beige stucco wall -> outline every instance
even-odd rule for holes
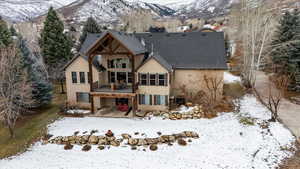
[[[168,86],[143,86],[139,85],[138,94],[157,95],[169,95],[170,93],[170,86],[168,82]],[[161,74],[169,73],[168,71],[155,60],[153,59],[151,59],[141,67],[139,68],[138,73],[153,73],[153,74],[157,73]],[[168,106],[156,105],[139,105],[138,103],[138,108],[139,110],[148,111],[159,110],[163,111],[168,109]],[[169,74],[168,75],[168,79],[170,79],[170,78]],[[152,100],[152,103],[154,103],[154,100]]]
[[[208,77],[217,77],[217,79],[222,79],[223,81],[224,70],[175,70],[173,73],[174,76],[172,76],[172,88],[171,95],[174,96],[182,95],[182,94],[179,89],[181,87],[185,84],[186,88],[189,92],[196,93],[200,91],[201,90],[207,91],[206,89],[206,85],[204,79],[205,74]],[[223,85],[221,85],[220,91],[224,90],[223,89]]]
[[[89,93],[90,91],[90,84],[88,83],[88,79],[87,72],[89,72],[89,68],[88,61],[81,57],[79,57],[69,65],[65,71],[66,78],[67,98],[68,103],[72,105],[76,105],[82,108],[90,108],[90,103],[77,103],[76,98],[76,92],[84,92]],[[94,66],[93,67],[93,82],[95,82],[99,80],[98,72]],[[80,84],[80,81],[79,72],[85,72],[85,84]],[[72,77],[71,72],[77,72],[77,83],[75,84],[72,83]],[[96,100],[95,104],[99,104],[101,102],[97,101]]]

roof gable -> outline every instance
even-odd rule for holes
[[[86,40],[82,46],[80,53],[84,55],[87,55],[95,50],[96,49],[93,49],[98,43],[106,37],[109,36],[116,40],[132,54],[135,55],[143,53],[147,52],[146,51],[145,47],[141,44],[137,38],[136,38],[131,34],[124,33],[120,32],[112,31],[108,31],[98,34],[88,34]]]

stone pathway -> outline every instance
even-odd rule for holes
[[[285,124],[287,128],[289,128],[298,139],[299,142],[300,140],[300,105],[295,104],[286,99],[281,100],[281,104],[279,110],[279,117],[281,121]],[[269,86],[270,87],[269,83],[269,79],[267,75],[264,72],[258,71],[256,73],[256,82],[255,86],[259,93],[266,97],[267,97],[269,89],[268,91]]]

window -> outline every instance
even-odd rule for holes
[[[163,105],[167,106],[168,104],[168,96],[166,95],[154,95],[154,105]]]
[[[142,105],[152,105],[152,95],[146,95],[142,94],[140,95],[139,96],[139,104]]]
[[[150,85],[155,86],[156,84],[156,74],[150,74]]]
[[[85,72],[80,72],[80,83],[84,84],[85,82]]]
[[[108,60],[108,68],[118,68],[122,69],[129,68],[129,59],[127,58],[118,58],[116,59]]]
[[[126,81],[127,73],[125,72],[117,72],[117,79],[118,83],[126,83]]]
[[[164,74],[160,74],[159,76],[158,83],[159,81],[159,86],[165,86],[167,84],[166,80],[166,76],[168,76]]]
[[[147,74],[140,74],[140,84],[143,85],[147,85]]]
[[[85,103],[89,103],[90,101],[90,97],[89,93],[78,92],[76,93],[77,101],[78,102]]]
[[[128,75],[128,83],[132,83],[133,79],[132,73],[130,72],[129,71],[127,77]]]
[[[72,74],[72,83],[77,83],[77,73],[75,72],[70,73]]]

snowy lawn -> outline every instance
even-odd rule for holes
[[[49,133],[55,136],[64,136],[71,135],[76,131],[84,132],[96,129],[100,132],[95,135],[102,135],[109,129],[113,131],[118,138],[123,133],[128,133],[135,137],[133,132],[145,133],[147,137],[157,137],[158,130],[164,134],[173,134],[188,130],[198,132],[201,138],[195,139],[185,147],[179,146],[176,142],[173,146],[163,145],[159,145],[158,151],[151,151],[147,148],[146,152],[142,151],[143,147],[138,147],[138,150],[131,150],[129,146],[111,147],[101,151],[95,146],[88,152],[81,151],[81,146],[76,146],[71,150],[64,150],[62,145],[43,145],[39,142],[32,146],[30,150],[18,156],[6,159],[0,161],[0,169],[66,169],[89,169],[93,168],[110,169],[132,168],[143,169],[197,169],[262,169],[276,168],[281,160],[294,154],[286,149],[293,147],[294,138],[290,132],[279,123],[271,123],[268,129],[263,129],[256,123],[270,118],[269,112],[257,102],[254,97],[248,95],[243,98],[240,103],[241,105],[239,114],[233,113],[220,114],[219,117],[212,119],[190,120],[180,120],[176,121],[164,120],[158,117],[150,119],[126,119],[94,118],[90,117],[82,118],[64,118],[55,122],[49,126]],[[238,121],[241,116],[246,116],[255,118],[255,125],[243,125]]]
[[[224,83],[229,84],[227,83],[232,83],[241,82],[241,78],[238,76],[236,76],[228,72],[224,72]]]

